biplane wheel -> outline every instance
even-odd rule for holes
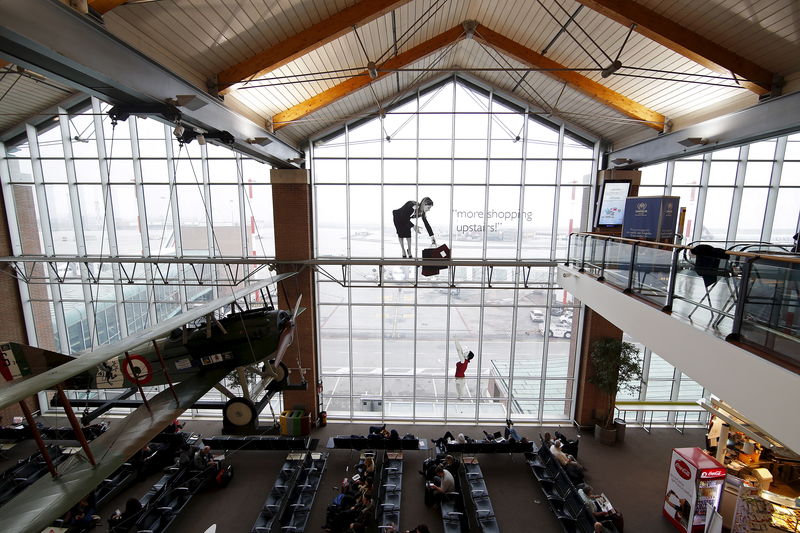
[[[257,415],[254,403],[246,398],[239,397],[229,400],[225,405],[223,410],[224,424],[239,427],[252,425],[256,419]]]
[[[275,367],[274,359],[269,361],[269,363],[274,369],[277,375],[274,379],[272,383],[276,385],[283,385],[287,383],[289,372],[288,368],[282,361]]]

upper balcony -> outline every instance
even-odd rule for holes
[[[797,419],[796,409],[800,402],[800,255],[773,245],[736,245],[727,250],[710,245],[682,246],[633,240],[587,233],[574,233],[570,237],[567,265],[559,267],[559,283],[577,298],[746,415],[780,439],[789,448],[800,449],[800,425],[789,421]]]

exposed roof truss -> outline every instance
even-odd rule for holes
[[[236,83],[242,82],[250,78],[261,76],[286,64],[303,55],[324,45],[352,30],[354,26],[363,25],[412,0],[363,0],[279,43],[217,74],[217,88],[222,93]]]
[[[756,63],[752,62],[671,20],[631,0],[576,0],[582,4],[625,26],[635,25],[635,31],[713,71],[733,74],[745,78],[738,83],[757,94],[765,94],[771,92],[774,74]]]

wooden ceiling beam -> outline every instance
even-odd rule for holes
[[[254,77],[261,76],[282,66],[330,42],[352,30],[353,26],[363,25],[412,0],[361,0],[355,4],[279,43],[217,74],[217,88],[220,93],[226,92],[232,85]]]
[[[603,15],[625,26],[636,24],[635,31],[713,71],[725,74],[733,73],[744,78],[740,83],[744,87],[760,95],[771,91],[774,74],[768,70],[750,61],[673,21],[649,9],[630,0],[576,0],[582,4]]]
[[[475,38],[481,40],[523,63],[534,68],[553,69],[545,73],[566,83],[577,90],[631,118],[644,121],[646,125],[662,132],[666,118],[662,115],[617,92],[612,90],[577,72],[571,71],[566,67],[482,25],[478,25],[475,34]]]
[[[377,77],[373,79],[366,70],[274,116],[272,120],[274,130],[279,129],[324,107],[354,92],[367,86],[375,79],[379,79],[393,72],[389,70],[380,69],[398,69],[417,61],[464,37],[465,33],[461,24],[398,55],[389,59],[377,67]]]
[[[90,7],[99,13],[104,14],[121,5],[125,4],[128,0],[89,0]]]

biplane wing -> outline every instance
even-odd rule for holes
[[[216,310],[267,286],[292,276],[297,273],[287,273],[277,275],[267,280],[262,280],[237,290],[227,296],[221,297],[163,321],[145,331],[139,332],[117,342],[74,354],[75,359],[39,374],[20,380],[0,385],[0,409],[34,395],[40,391],[50,389],[74,376],[94,369],[99,365],[118,355],[149,341],[166,335],[172,331],[196,319],[212,313]]]
[[[83,450],[58,466],[59,476],[56,480],[49,476],[41,478],[0,509],[0,531],[7,533],[19,533],[41,531],[67,512],[78,500],[91,492],[102,481],[107,478],[125,461],[152,439],[169,423],[189,408],[228,373],[230,369],[217,369],[195,376],[189,380],[176,384],[173,389],[178,399],[177,405],[171,390],[164,390],[149,400],[149,410],[143,404],[126,418],[114,421],[109,430],[91,442],[90,446],[97,463],[93,468]]]

